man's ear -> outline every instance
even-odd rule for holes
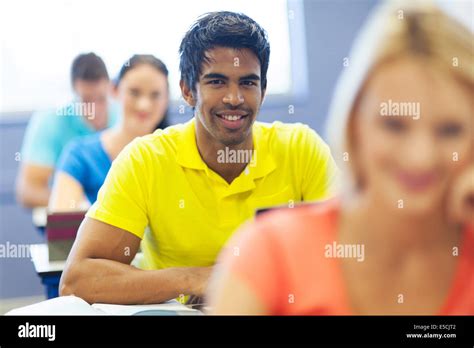
[[[180,87],[182,95],[184,99],[191,107],[195,107],[196,105],[196,101],[195,99],[192,91],[187,85],[184,81],[185,80],[180,80]]]
[[[260,106],[263,104],[266,94],[266,88],[262,90],[262,94]]]

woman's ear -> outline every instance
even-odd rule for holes
[[[184,99],[189,105],[189,106],[194,107],[196,106],[196,101],[195,99],[192,91],[187,85],[184,81],[185,80],[180,80],[180,87],[182,95]]]

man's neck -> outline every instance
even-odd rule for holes
[[[226,145],[218,142],[209,136],[200,137],[199,133],[203,133],[207,134],[207,132],[196,132],[196,143],[201,157],[207,166],[223,178],[227,183],[231,184],[233,180],[237,178],[246,167],[251,160],[251,156],[241,156],[249,160],[245,161],[239,161],[237,162],[228,160],[229,154],[237,156],[239,150],[249,151],[248,154],[251,154],[254,146],[253,141],[252,134],[251,132],[245,141],[239,144],[233,145]]]
[[[86,123],[88,124],[97,131],[98,131],[102,130],[106,128],[108,123],[108,116],[102,119],[99,119],[99,120],[95,118],[94,117],[90,118],[87,116],[83,116]]]

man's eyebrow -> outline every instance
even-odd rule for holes
[[[225,75],[218,73],[208,73],[210,74],[206,74],[201,78],[204,79],[221,79],[228,80],[229,78]],[[260,81],[260,77],[256,74],[250,74],[239,78],[239,81],[248,80]]]
[[[222,74],[218,73],[210,73],[203,76],[202,79],[223,79],[228,80],[228,77]]]
[[[258,75],[254,74],[251,74],[244,76],[238,79],[241,81],[244,80],[254,80],[259,81],[260,79],[260,77]]]

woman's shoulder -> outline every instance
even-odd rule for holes
[[[92,134],[83,136],[76,137],[70,140],[62,150],[57,165],[60,168],[64,163],[69,161],[73,158],[80,159],[89,154],[93,153],[102,148],[102,145],[100,139],[100,132]]]
[[[96,157],[98,152],[103,150],[103,146],[100,139],[100,132],[98,132],[93,134],[79,137],[72,139],[65,147],[62,152],[59,160],[57,166],[60,169],[70,166],[71,163],[76,163],[75,167],[79,163],[86,161],[91,157]]]
[[[94,148],[98,146],[102,146],[101,140],[101,136],[102,132],[97,132],[95,133],[83,136],[73,138],[67,145],[66,148],[71,150],[78,151],[85,149]]]

